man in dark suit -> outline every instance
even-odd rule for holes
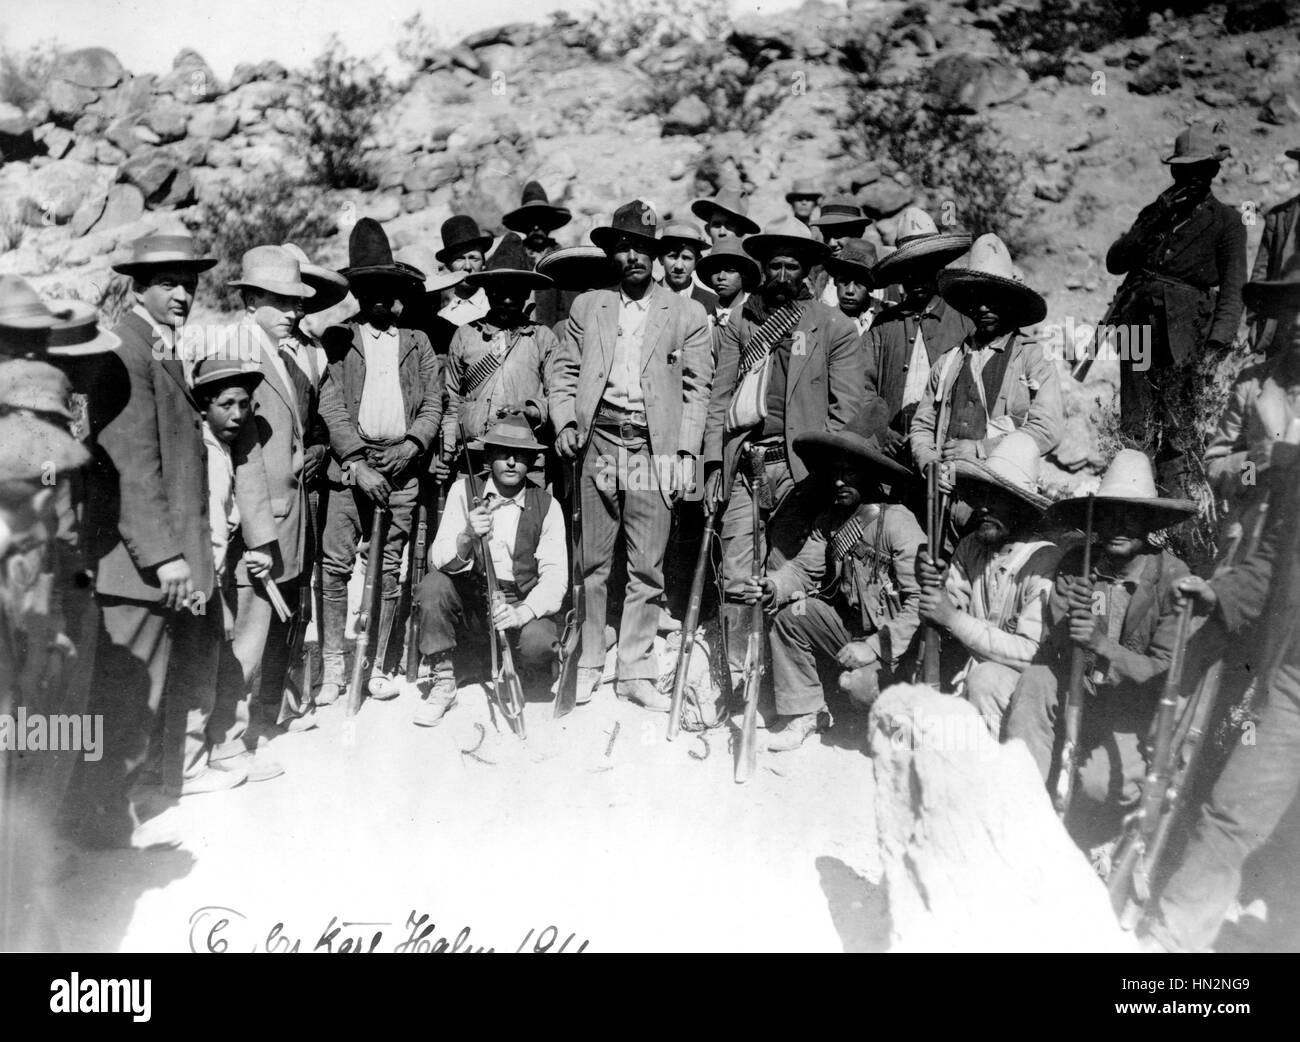
[[[87,525],[102,619],[90,713],[102,713],[105,721],[105,753],[94,771],[96,803],[82,822],[82,837],[90,846],[130,845],[135,819],[128,794],[145,762],[158,720],[170,664],[185,665],[187,648],[214,638],[212,628],[221,626],[222,612],[214,602],[214,572],[208,510],[207,466],[200,419],[187,382],[183,345],[177,335],[190,311],[199,274],[217,261],[199,257],[193,240],[186,234],[153,234],[135,241],[132,259],[113,268],[132,279],[135,306],[114,330],[122,343],[106,360],[90,402],[92,429],[97,439]],[[163,761],[164,781],[181,795],[233,787],[247,779],[243,769],[221,770],[208,766],[179,782],[180,740],[169,726]],[[269,504],[251,499],[239,501],[244,544],[252,549],[249,566],[265,571],[272,560],[265,551],[276,535]],[[256,442],[235,447],[236,477],[262,469]],[[168,706],[168,720],[180,720],[185,706]],[[172,690],[185,690],[174,677]],[[258,482],[244,481],[251,492]]]
[[[652,282],[651,265],[660,250],[655,212],[638,200],[618,208],[611,226],[595,228],[590,236],[619,266],[623,278],[617,290],[595,290],[575,300],[557,355],[550,405],[558,453],[566,460],[581,456],[582,543],[586,608],[578,680],[578,701],[589,702],[605,662],[606,587],[618,534],[626,538],[628,581],[619,635],[616,694],[654,711],[668,711],[670,701],[656,689],[660,671],[653,649],[664,585],[664,562],[673,506],[698,480],[697,465],[713,368],[709,325],[701,305]]]
[[[1210,131],[1193,125],[1177,137],[1174,153],[1162,161],[1170,166],[1174,183],[1140,213],[1133,226],[1110,247],[1105,262],[1111,274],[1128,274],[1110,324],[1128,328],[1128,343],[1140,340],[1133,332],[1150,329],[1150,358],[1143,350],[1121,361],[1120,420],[1123,434],[1159,462],[1190,452],[1198,456],[1205,446],[1187,440],[1196,437],[1196,421],[1185,406],[1202,392],[1195,364],[1204,358],[1213,358],[1233,343],[1243,309],[1241,292],[1246,276],[1246,230],[1238,210],[1214,197],[1211,186],[1229,149],[1213,141]]]
[[[1279,279],[1287,261],[1298,251],[1297,230],[1300,226],[1300,194],[1272,207],[1265,216],[1263,233],[1250,275],[1251,282]],[[1281,345],[1275,341],[1277,321],[1275,316],[1260,313],[1247,302],[1247,312],[1253,333],[1253,350],[1269,358],[1280,347],[1288,346],[1285,335]],[[1286,150],[1287,157],[1300,162],[1300,147]]]

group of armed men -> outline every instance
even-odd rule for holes
[[[1224,152],[1193,126],[1165,159],[1175,180],[1111,249],[1107,266],[1128,276],[1111,320],[1154,327],[1149,372],[1121,360],[1121,424],[1133,441],[1109,463],[1094,494],[1050,502],[1039,488],[1040,464],[1061,439],[1063,366],[1030,330],[1048,314],[997,235],[943,230],[918,207],[885,219],[801,180],[788,193],[789,217],[763,230],[749,218],[744,192],[725,187],[666,224],[641,200],[624,204],[581,245],[560,247],[552,236],[572,218],[530,182],[499,243],[466,214],[444,222],[439,246],[393,250],[381,225],[363,217],[350,232],[348,268],[330,272],[291,244],[258,246],[242,256],[240,319],[214,334],[187,322],[201,274],[215,264],[182,228],[144,236],[115,270],[130,279],[133,307],[109,333],[88,306],[42,300],[21,278],[0,279],[0,493],[4,524],[3,711],[102,713],[103,758],[53,770],[40,757],[7,755],[8,779],[88,847],[140,845],[134,795],[151,782],[180,798],[276,778],[284,769],[255,744],[258,711],[295,730],[344,695],[349,580],[378,510],[385,538],[369,548],[378,610],[369,626],[367,694],[381,700],[401,694],[403,576],[416,619],[415,725],[435,727],[456,704],[492,630],[516,652],[526,682],[551,684],[568,599],[579,602],[576,703],[606,691],[654,713],[669,711],[655,637],[680,628],[700,546],[721,540],[717,602],[732,696],[745,686],[747,636],[761,605],[774,699],[763,706],[766,749],[790,754],[831,724],[825,682],[866,708],[885,685],[917,676],[923,632],[942,644],[941,688],[972,703],[995,738],[1024,740],[1048,785],[1057,779],[1071,657],[1082,650],[1085,704],[1071,826],[1085,847],[1115,837],[1149,770],[1149,732],[1186,603],[1252,655],[1261,707],[1255,744],[1233,748],[1147,921],[1151,942],[1178,949],[1208,948],[1240,884],[1242,862],[1280,822],[1300,783],[1300,645],[1295,630],[1300,362],[1300,272],[1294,199],[1270,215],[1264,248],[1248,286],[1242,220],[1210,191]],[[1258,358],[1243,371],[1206,458],[1239,537],[1210,580],[1194,577],[1160,534],[1196,515],[1196,503],[1159,494],[1156,479],[1181,420],[1174,405],[1205,355],[1231,349],[1245,299]],[[302,644],[288,638],[316,595],[323,675],[283,712]],[[403,564],[432,513],[419,566]],[[496,598],[484,590],[485,554],[495,571]]]

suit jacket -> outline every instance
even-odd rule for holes
[[[302,573],[307,541],[308,513],[306,490],[302,482],[305,448],[317,404],[317,391],[291,361],[284,364],[291,381],[285,384],[268,357],[279,349],[259,327],[241,323],[245,336],[251,328],[260,352],[259,363],[264,379],[254,390],[251,423],[256,432],[266,477],[266,494],[277,530],[272,578],[281,581],[293,579]],[[234,571],[238,585],[252,585],[241,559]]]
[[[700,304],[683,299],[657,283],[649,289],[649,307],[642,343],[641,383],[652,454],[671,457],[679,454],[700,455],[713,371],[710,329]],[[556,353],[550,415],[557,432],[575,424],[581,446],[590,438],[593,421],[607,385],[616,347],[620,301],[618,289],[589,291],[575,299]],[[666,501],[671,501],[670,490],[660,489]]]
[[[327,375],[321,391],[319,412],[329,432],[332,453],[328,475],[332,482],[342,482],[342,462],[361,456],[368,446],[356,425],[365,377],[365,360],[359,323],[327,328],[322,338],[328,360]],[[442,369],[425,333],[408,328],[399,328],[399,378],[407,425],[406,437],[418,444],[422,456],[437,440],[440,432],[444,386]]]
[[[1265,217],[1263,233],[1250,275],[1250,281],[1276,278],[1286,262],[1297,249],[1296,232],[1297,220],[1300,216],[1300,194],[1270,209]],[[1253,350],[1258,353],[1268,353],[1276,332],[1276,319],[1251,314],[1249,319],[1253,326]]]
[[[91,422],[96,442],[87,513],[87,539],[96,568],[96,590],[100,595],[146,602],[161,600],[156,567],[179,556],[190,566],[194,589],[210,599],[213,593],[214,573],[208,507],[207,465],[199,415],[178,358],[156,358],[153,327],[137,314],[129,313],[114,330],[122,345],[103,357],[90,401]],[[246,546],[262,546],[276,539],[276,528],[265,493],[266,478],[253,424],[246,424],[240,439],[232,447],[237,501],[241,512],[241,535]]]
[[[803,314],[792,333],[793,338],[802,334],[802,351],[792,350],[787,374],[784,440],[791,471],[796,483],[807,477],[808,469],[792,448],[795,435],[809,431],[837,431],[848,425],[858,414],[863,403],[861,338],[853,321],[829,306],[806,300]],[[719,343],[718,365],[708,410],[704,452],[706,465],[723,464],[723,489],[729,490],[738,466],[741,447],[752,432],[748,430],[726,432],[726,416],[738,383],[740,352],[761,325],[752,297],[723,330]]]
[[[1210,194],[1176,227],[1169,229],[1155,202],[1142,210],[1133,226],[1110,247],[1106,259],[1107,270],[1114,275],[1135,272],[1130,304],[1112,317],[1113,324],[1155,322],[1158,329],[1163,328],[1170,356],[1176,365],[1193,359],[1208,340],[1232,345],[1243,310],[1241,291],[1246,276],[1246,231],[1239,212]]]

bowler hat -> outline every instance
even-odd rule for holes
[[[1282,310],[1300,309],[1300,253],[1293,253],[1284,263],[1276,278],[1256,280],[1246,283],[1242,290],[1242,299],[1247,307],[1263,315],[1270,316]]]
[[[455,215],[443,222],[441,228],[442,248],[435,253],[437,260],[449,266],[458,257],[467,252],[476,251],[486,254],[493,242],[493,236],[483,234],[473,217],[466,215]]]
[[[958,481],[976,482],[994,486],[1010,493],[1041,512],[1048,506],[1049,500],[1038,492],[1038,479],[1041,460],[1037,444],[1030,435],[1020,429],[1006,435],[994,445],[987,458],[980,460],[958,459],[955,464],[955,471]]]
[[[878,285],[884,286],[907,282],[915,271],[933,272],[965,253],[971,247],[972,237],[966,233],[940,232],[930,215],[918,207],[907,207],[898,217],[894,250],[877,262],[873,273]]]
[[[1220,128],[1218,124],[1209,129],[1202,124],[1190,124],[1176,137],[1173,154],[1162,158],[1163,163],[1171,165],[1223,160],[1231,154],[1231,148],[1221,141],[1216,141],[1215,136]]]
[[[26,414],[16,414],[0,417],[0,442],[5,448],[0,454],[0,481],[45,479],[52,467],[55,476],[83,466],[90,462],[90,455],[84,446],[66,431],[55,425]]]
[[[1036,324],[1046,316],[1046,303],[1043,297],[1027,285],[1022,274],[1012,261],[1006,246],[996,234],[988,233],[975,240],[970,249],[965,267],[945,267],[938,275],[939,291],[944,300],[962,314],[973,315],[980,303],[986,303],[1018,328]]]
[[[341,271],[352,286],[357,279],[385,279],[404,284],[408,288],[411,283],[422,286],[425,276],[424,271],[394,259],[388,238],[379,222],[370,217],[362,217],[353,227],[349,237],[349,266]]]
[[[315,290],[301,279],[300,261],[284,247],[273,245],[261,245],[246,251],[242,256],[240,277],[227,283],[231,287],[260,289],[286,296],[306,299],[315,296]]]
[[[801,259],[810,267],[823,262],[831,255],[830,246],[812,237],[811,231],[799,221],[788,219],[769,226],[761,233],[747,237],[742,243],[744,250],[762,264],[778,252],[790,253]]]
[[[699,260],[695,270],[701,280],[707,281],[715,271],[729,266],[737,268],[742,273],[742,285],[749,289],[753,288],[761,278],[761,269],[757,261],[745,251],[742,240],[734,238],[724,238],[713,246],[706,255]]]
[[[545,448],[535,440],[530,426],[522,415],[512,412],[502,417],[495,422],[485,435],[470,444],[470,448],[479,451],[492,446],[539,453]]]
[[[20,409],[55,415],[67,420],[73,419],[70,382],[63,371],[47,363],[24,359],[16,359],[0,364],[0,405],[9,409]]]
[[[656,257],[662,250],[661,242],[656,236],[658,221],[654,210],[642,200],[635,200],[617,208],[610,225],[594,227],[590,233],[591,241],[611,255],[621,241],[630,238]]]
[[[137,277],[159,268],[176,268],[198,272],[206,271],[216,265],[218,259],[199,256],[196,240],[182,228],[163,232],[151,232],[132,241],[130,259],[111,266],[114,271],[132,277]]]
[[[800,178],[793,182],[790,190],[786,193],[785,198],[788,204],[797,198],[803,198],[820,199],[823,194],[816,181],[810,178]]]
[[[346,278],[338,272],[311,263],[305,252],[294,243],[285,243],[281,246],[298,260],[302,281],[315,290],[315,295],[304,301],[304,311],[308,314],[314,314],[328,309],[339,303],[348,295],[348,284]]]
[[[512,282],[530,289],[537,289],[553,286],[551,278],[532,269],[531,261],[518,234],[512,231],[504,236],[501,243],[488,260],[484,269],[466,276],[466,282],[474,286],[488,287],[505,282]]]
[[[620,281],[620,271],[605,252],[597,246],[584,244],[558,248],[547,253],[537,261],[536,271],[552,279],[555,285],[561,290],[584,292],[589,290],[611,287]]]
[[[707,225],[715,214],[722,215],[735,225],[738,233],[743,236],[760,232],[760,226],[748,217],[748,205],[744,195],[736,189],[726,188],[718,191],[714,197],[696,200],[691,206],[692,213]]]
[[[551,205],[545,191],[538,181],[529,181],[523,188],[520,207],[504,215],[501,222],[506,228],[527,236],[535,227],[539,227],[550,233],[571,221],[571,212],[566,208]]]
[[[1086,509],[1090,498],[1096,508],[1124,508],[1143,517],[1148,531],[1155,531],[1177,524],[1198,513],[1198,506],[1191,500],[1162,498],[1158,496],[1151,461],[1139,450],[1126,449],[1119,451],[1102,477],[1099,487],[1093,496],[1078,496],[1057,501],[1049,507],[1048,517],[1062,524],[1082,529],[1086,523]]]
[[[825,269],[832,279],[848,278],[868,286],[874,285],[873,271],[877,261],[876,249],[872,243],[864,239],[854,238],[845,241],[838,255],[828,258],[825,262]]]

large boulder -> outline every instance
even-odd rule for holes
[[[688,94],[679,99],[664,117],[662,133],[666,136],[675,135],[696,135],[710,128],[713,122],[713,114],[708,104],[696,95]]]
[[[45,99],[49,104],[52,115],[59,122],[65,125],[72,125],[99,96],[94,89],[77,85],[61,79],[52,79],[46,90]]]
[[[484,47],[474,52],[480,61],[479,74],[487,78],[497,80],[503,77],[507,80],[522,67],[525,59],[522,50],[508,44],[500,43]]]
[[[201,104],[192,107],[187,126],[187,133],[191,137],[212,141],[222,141],[229,137],[238,126],[238,118],[234,112],[213,104]]]
[[[140,150],[143,144],[136,132],[136,123],[129,117],[121,117],[109,124],[103,131],[103,138],[129,156]]]
[[[1029,88],[1029,76],[1022,68],[1000,58],[966,52],[942,54],[930,67],[927,84],[927,105],[938,111],[961,113],[976,113],[1019,97]]]
[[[895,685],[882,694],[870,713],[869,741],[875,776],[875,803],[880,850],[888,896],[893,951],[1135,952],[1134,940],[1120,929],[1111,910],[1106,889],[1059,822],[1033,760],[1021,741],[999,744],[970,703],[923,686]]]
[[[28,195],[35,204],[38,217],[36,223],[66,224],[90,194],[96,191],[99,181],[99,172],[93,165],[68,159],[63,159],[50,162],[34,170],[29,181]]]
[[[542,28],[534,23],[516,22],[481,30],[464,38],[460,45],[473,49],[483,48],[496,44],[508,44],[517,47],[527,46],[539,38],[543,32]]]
[[[178,177],[180,170],[176,155],[168,150],[160,148],[144,148],[133,155],[118,170],[118,180],[135,186],[140,190],[148,206],[152,208],[159,206],[167,198],[174,180]]]
[[[90,47],[76,50],[62,55],[55,63],[51,71],[51,77],[84,88],[101,89],[113,87],[120,83],[125,75],[125,69],[113,52],[101,47]]]
[[[59,159],[67,156],[76,143],[76,138],[73,132],[50,123],[46,123],[36,128],[33,132],[34,139],[41,142],[45,147],[47,155],[54,159]]]
[[[420,156],[406,166],[405,172],[399,182],[406,192],[432,191],[444,185],[453,183],[459,177],[459,166],[457,160],[447,153]]]
[[[109,119],[124,117],[137,120],[156,103],[155,95],[158,78],[151,74],[127,77],[121,84],[109,90],[101,91],[96,109]]]
[[[160,142],[165,143],[179,140],[186,135],[190,112],[189,107],[174,101],[160,99],[144,116],[142,122],[156,133]]]
[[[109,187],[103,212],[92,229],[97,232],[117,228],[135,222],[143,216],[145,209],[144,196],[135,185],[119,183]]]
[[[185,48],[174,58],[172,71],[160,79],[157,88],[159,92],[170,94],[179,101],[190,103],[209,101],[220,95],[221,87],[216,75],[204,59],[194,50]]]

